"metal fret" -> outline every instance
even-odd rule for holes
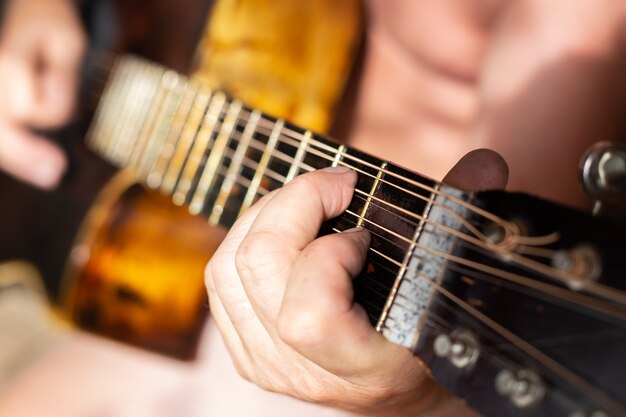
[[[219,121],[219,117],[226,101],[226,96],[222,93],[218,93],[215,97],[207,96],[207,100],[202,118],[199,124],[189,151],[183,172],[181,174],[172,199],[176,205],[182,205],[187,201],[195,179],[204,156],[209,148],[211,142],[211,138]]]
[[[144,86],[141,93],[145,101],[137,111],[137,120],[134,124],[134,130],[130,134],[136,138],[135,145],[131,152],[128,162],[129,167],[139,168],[138,164],[145,149],[148,136],[142,134],[147,125],[150,121],[149,117],[155,102],[158,98],[156,93],[160,90],[159,85],[163,75],[164,71],[154,66],[143,63],[144,75],[142,82]]]
[[[182,176],[195,179],[202,170],[203,165],[206,161],[207,153],[212,149],[213,137],[221,127],[221,122],[220,118],[225,105],[228,101],[224,93],[216,92],[210,98],[210,104],[190,150]],[[190,189],[186,193],[188,199],[190,193],[197,194],[197,187],[194,192],[191,188],[194,184],[190,181]]]
[[[97,108],[91,125],[86,136],[88,145],[95,151],[106,157],[106,148],[110,142],[106,140],[109,136],[106,131],[110,128],[111,124],[106,122],[111,119],[111,106],[107,105],[113,99],[122,75],[115,69],[119,64],[115,63],[113,66],[110,77],[103,90],[100,102]]]
[[[115,66],[115,76],[111,83],[111,87],[100,108],[103,114],[99,121],[101,121],[101,128],[99,131],[98,147],[104,157],[110,162],[115,163],[114,155],[112,151],[115,145],[114,134],[116,125],[115,119],[120,107],[115,105],[119,103],[120,97],[119,93],[122,89],[128,75],[128,73],[120,70],[120,67],[124,64],[118,62]]]
[[[334,167],[338,166],[339,162],[341,162],[344,152],[346,148],[344,145],[340,145],[337,150],[336,154],[331,165],[333,167]]]
[[[209,223],[213,225],[218,225],[222,215],[228,198],[233,188],[236,183],[240,168],[242,164],[258,123],[261,117],[261,113],[255,110],[251,114],[247,123],[228,170],[218,196],[209,217]]]
[[[251,206],[255,199],[259,187],[272,154],[276,146],[285,122],[283,120],[279,119],[275,124],[261,159],[259,163],[254,177],[243,201],[239,214],[240,215]]]
[[[122,127],[120,134],[122,142],[120,143],[118,153],[118,160],[122,166],[129,165],[132,157],[139,145],[139,132],[145,120],[147,110],[152,100],[158,75],[157,75],[141,61],[135,61],[128,70],[133,71],[136,75],[129,88],[123,92],[129,97],[125,110],[123,108],[123,118],[116,122]]]
[[[182,93],[178,105],[164,139],[160,150],[148,177],[148,184],[150,187],[157,188],[161,186],[166,172],[170,164],[171,159],[175,152],[177,143],[188,116],[191,106],[196,95],[196,89],[189,89],[189,83],[185,82],[181,87]]]
[[[169,123],[170,127],[158,158],[153,168],[153,172],[157,172],[161,176],[159,187],[164,194],[169,194],[173,185],[177,178],[177,173],[181,169],[180,164],[184,163],[184,155],[180,156],[185,150],[180,148],[180,140],[184,129],[187,124],[191,109],[197,93],[197,89],[190,83],[186,82],[177,107]]]
[[[201,212],[207,195],[212,185],[218,169],[221,159],[223,158],[224,152],[243,106],[241,102],[237,100],[230,103],[229,109],[216,138],[201,175],[196,189],[190,205],[189,209],[192,214],[197,214]]]
[[[311,131],[307,130],[304,134],[297,151],[295,156],[291,167],[286,178],[285,183],[290,182],[298,173],[309,143],[313,135]]]
[[[156,163],[170,128],[170,124],[179,105],[182,97],[182,92],[186,82],[173,71],[166,71],[163,75],[159,89],[160,93],[153,103],[150,110],[146,121],[140,134],[139,140],[146,142],[143,153],[137,156],[138,160],[136,164],[142,177],[146,177],[148,186],[154,188],[158,187],[159,183],[153,184],[149,174]]]
[[[190,149],[195,138],[198,128],[202,122],[208,101],[208,97],[199,92],[197,86],[190,84],[190,88],[193,98],[189,98],[189,104],[182,105],[178,113],[182,120],[184,119],[179,137],[174,147],[174,151],[170,159],[161,183],[160,189],[164,194],[168,195],[172,193],[183,169]]]
[[[114,162],[123,167],[127,161],[128,156],[125,152],[129,141],[136,138],[131,138],[127,136],[128,124],[129,108],[136,94],[137,86],[137,72],[135,66],[135,61],[124,61],[120,70],[125,74],[123,83],[120,85],[120,89],[117,94],[116,102],[113,106],[114,110],[114,127],[111,140],[113,144],[111,152]]]
[[[362,227],[364,219],[369,209],[372,199],[372,197],[378,188],[381,179],[388,164],[388,162],[383,162],[372,186],[369,193],[368,192],[368,197],[363,208],[361,212],[358,216],[358,220],[356,226],[357,227]]]

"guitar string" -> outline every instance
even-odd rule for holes
[[[526,287],[537,290],[539,294],[545,293],[549,293],[555,298],[570,302],[608,315],[612,315],[624,321],[625,312],[613,311],[607,306],[597,300],[557,287],[547,284],[542,283],[533,279],[517,275],[512,275],[512,277],[502,277],[510,281],[516,283],[523,288]],[[371,230],[371,233],[386,241],[388,245],[394,245],[404,252],[407,248],[382,235]],[[391,289],[388,287],[383,287],[387,294],[380,293],[383,297],[387,298]],[[392,231],[387,229],[386,232],[396,235],[397,238],[404,238]],[[357,218],[361,217],[355,213],[348,211],[349,214]],[[401,265],[400,261],[394,260],[397,267]],[[375,225],[377,225],[365,218],[364,220]],[[364,197],[355,196],[357,197],[365,201]],[[565,304],[571,309],[573,309],[570,304]],[[390,273],[394,274],[398,271],[389,271]],[[406,243],[412,242],[405,238]],[[381,207],[384,211],[387,208]],[[521,289],[516,287],[519,292]],[[357,221],[352,223],[356,225]],[[471,248],[471,245],[465,245]]]
[[[577,293],[567,289],[538,281],[538,280],[491,267],[492,268],[492,274],[505,281],[519,285],[521,288],[516,288],[520,293],[522,288],[526,288],[537,291],[540,295],[545,293],[549,294],[557,300],[561,300],[567,302],[566,307],[572,311],[583,312],[585,311],[573,307],[575,305],[614,317],[625,322],[622,325],[626,324],[626,311],[617,307],[607,305],[601,301],[585,295]],[[392,240],[373,230],[367,229],[374,235],[384,240],[390,245],[394,245],[401,249],[406,250],[407,248],[401,246]],[[443,252],[436,251],[440,253],[434,255],[452,262]],[[473,250],[477,249],[470,243],[460,243],[461,245]],[[353,213],[348,213],[359,219],[361,217]],[[424,250],[426,248],[416,244],[417,248]],[[394,233],[397,238],[402,239],[402,237]],[[401,262],[397,261],[397,266],[401,266]],[[433,233],[424,230],[422,233]],[[408,243],[413,242],[407,239],[404,239]],[[393,233],[387,229],[386,232]],[[358,223],[353,221],[353,225]],[[459,264],[459,260],[454,263]]]
[[[473,211],[477,214],[487,218],[499,224],[504,229],[505,235],[511,235],[510,224],[506,222],[493,214],[478,207],[455,197],[447,193],[408,178],[402,175],[397,174],[369,163],[349,154],[344,154],[343,156],[393,177],[405,181],[410,184],[431,193],[451,199],[456,203]],[[147,67],[157,68],[165,72],[171,72],[181,79],[186,79],[188,84],[192,82],[198,85],[198,88],[203,89],[208,93],[212,90],[206,87],[204,82],[194,77],[189,77],[166,70],[160,66],[135,57],[121,57],[120,60],[129,62],[131,65],[134,61]],[[287,137],[300,141],[304,139],[304,135],[289,128],[285,127],[281,132],[281,137]],[[309,143],[331,152],[337,152],[337,149],[318,141],[315,137],[310,137]],[[264,124],[271,123],[269,120],[262,118],[259,122],[259,127]],[[413,195],[422,199],[426,197],[419,195]],[[244,110],[251,114],[250,110],[246,108]],[[389,183],[390,186],[395,187],[395,184]],[[344,162],[342,165],[350,166]],[[270,125],[270,130],[275,127]],[[242,120],[247,122],[246,118]],[[288,135],[289,131],[292,135]]]
[[[428,281],[432,283],[433,282],[429,280],[431,279],[426,278]],[[476,314],[471,314],[474,316],[476,316]],[[441,289],[438,291],[442,292]],[[462,303],[462,300],[458,300],[461,301]]]
[[[590,396],[608,411],[617,412],[620,416],[624,411],[624,406],[613,398],[607,392],[592,385],[575,372],[570,371],[561,364],[557,363],[556,369],[560,367],[572,375],[564,375],[552,368],[548,368],[549,371],[580,392],[585,393]],[[507,357],[503,351],[503,347],[515,345],[509,341],[507,345],[502,345],[501,339],[498,338],[498,332],[481,322],[482,326],[489,328],[492,332],[482,332],[474,326],[474,330],[480,332],[482,336],[480,346],[480,357],[488,360],[497,369],[517,369],[520,365]],[[452,299],[448,298],[434,300],[436,301],[432,302],[445,309],[455,316],[462,318],[459,314],[458,308],[454,307]],[[442,324],[425,321],[424,325],[433,328],[435,335],[436,333],[449,335],[453,327],[444,325],[447,321],[443,320],[444,324]],[[541,365],[542,363],[527,352],[518,348],[518,350],[522,352]],[[485,343],[486,340],[493,342],[491,346]],[[500,338],[504,337],[500,334]],[[548,356],[545,357],[552,359]]]
[[[466,235],[455,231],[453,229],[440,225],[435,222],[429,221],[429,219],[425,219],[423,216],[415,215],[414,216],[414,217],[421,221],[424,221],[429,222],[435,226],[436,227],[440,228],[444,228],[444,231],[448,233],[452,233],[451,232],[457,236],[467,240],[469,239],[469,242],[475,244],[477,241]],[[280,176],[280,174],[276,173],[274,173],[273,178],[279,182],[284,183],[285,179],[284,177]],[[371,196],[368,195],[367,199],[378,200],[376,201],[381,201],[386,204],[388,203],[386,202],[385,202],[375,197]],[[362,220],[376,226],[378,226],[374,221],[373,223],[370,219],[363,218]],[[408,244],[412,243],[411,241],[406,238],[402,236],[398,235],[398,237],[404,239]],[[280,160],[285,157],[279,155],[286,155],[280,152],[278,156],[277,154],[277,160]],[[233,152],[234,154],[234,150],[230,148],[229,147],[227,151],[231,153],[231,157]],[[481,245],[486,249],[491,250],[492,248],[486,245]],[[355,213],[349,213],[355,216],[360,217],[360,216]],[[386,231],[394,234],[395,232],[388,230]],[[365,193],[363,192],[357,189],[357,192],[360,192]],[[293,162],[291,161],[287,161],[291,164]],[[398,208],[397,206],[393,206],[393,208]],[[250,168],[254,169],[254,165]],[[372,205],[371,201],[370,200],[370,205]],[[404,250],[407,248],[401,248]],[[268,170],[268,172],[270,171],[272,170]],[[376,205],[375,202],[374,205]],[[259,141],[254,141],[257,142]],[[367,174],[369,173],[364,173]]]
[[[509,250],[505,252],[497,245],[492,245],[473,238],[466,234],[455,230],[444,225],[433,222],[422,216],[412,213],[401,207],[389,203],[374,196],[368,194],[368,198],[385,204],[409,216],[421,221],[432,224],[437,227],[462,239],[491,251],[500,252],[500,255],[508,257],[510,261],[542,273],[567,285],[573,281],[580,281],[580,277],[573,274],[567,274],[548,266],[519,255]],[[598,283],[592,282],[587,282],[584,289],[597,295],[622,304],[626,304],[626,298],[616,290],[612,288],[605,287]],[[551,243],[555,236],[530,237],[526,240],[520,239],[514,242],[516,246],[522,245]],[[452,212],[458,217],[459,215],[447,207],[439,205],[439,207],[444,207],[449,213]],[[359,170],[361,174],[370,176],[375,178],[372,174]],[[287,159],[286,163],[290,165],[295,161]],[[467,221],[463,220],[462,224],[467,227]],[[283,178],[276,178],[280,182],[284,182]],[[365,193],[357,189],[357,192]]]
[[[419,277],[426,280],[437,289],[441,294],[487,326],[538,362],[549,369],[563,380],[569,382],[572,386],[585,393],[603,407],[609,414],[626,415],[626,408],[607,393],[602,390],[597,388],[582,377],[573,372],[554,359],[545,354],[528,342],[516,335],[508,329],[467,303],[443,287],[418,273]]]

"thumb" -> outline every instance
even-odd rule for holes
[[[504,159],[496,152],[486,149],[479,149],[470,152],[463,157],[448,173],[443,180],[443,183],[468,191],[480,191],[494,189],[503,189],[506,185],[508,178],[508,167]]]
[[[363,266],[370,240],[369,233],[364,230],[354,229],[350,231],[321,237],[308,245],[299,256],[294,265],[293,272],[288,282],[278,320],[278,331],[282,340],[305,357],[332,373],[343,376],[367,375],[373,364],[380,361],[380,357],[373,354],[373,346],[377,347],[382,344],[382,339],[371,326],[363,309],[353,302],[352,277],[357,275]],[[350,375],[346,375],[346,367],[349,367]]]

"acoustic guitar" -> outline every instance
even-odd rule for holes
[[[82,225],[72,246],[59,291],[53,291],[63,307],[62,314],[83,329],[143,348],[186,360],[194,357],[208,309],[203,277],[204,268],[224,235],[224,229],[209,226],[205,220],[189,214],[188,210],[171,204],[161,193],[152,192],[137,184],[137,177],[124,170],[112,179],[100,193]],[[199,43],[198,53],[193,66],[194,81],[242,98],[248,103],[317,131],[326,131],[331,124],[333,112],[348,77],[360,38],[361,13],[357,0],[324,1],[302,4],[288,0],[276,1],[239,1],[223,0],[215,3]],[[197,96],[193,85],[188,85],[184,95],[176,96],[170,107],[161,109],[151,116],[156,129],[173,132],[177,129],[186,137],[193,135],[191,118],[201,119],[207,110],[204,97]],[[87,91],[99,99],[98,89],[107,73],[107,54],[93,60],[94,67],[87,69]],[[118,110],[115,130],[122,136],[138,138],[139,131],[127,131],[133,124],[123,106],[115,105]],[[119,98],[132,98],[150,86],[151,77],[143,81],[133,78],[125,86],[136,82],[137,91],[112,93]],[[122,20],[136,21],[136,15],[127,10]],[[158,30],[156,41],[171,42]],[[91,108],[91,95],[83,107]]]
[[[626,266],[623,230],[586,214],[526,195],[499,191],[470,193],[447,186],[396,165],[338,143],[314,131],[256,109],[253,102],[213,88],[211,80],[198,76],[187,77],[137,57],[114,58],[88,135],[89,148],[113,164],[125,168],[129,178],[138,179],[179,206],[217,226],[228,227],[259,198],[302,173],[330,166],[348,166],[360,174],[354,198],[345,214],[326,223],[324,233],[336,233],[355,226],[366,227],[373,236],[366,267],[354,282],[356,300],[364,306],[374,327],[389,339],[413,351],[427,365],[433,378],[487,416],[552,416],[575,417],[626,416],[626,366],[622,356],[626,350],[626,281],[621,277]],[[151,305],[151,299],[138,295],[134,287],[116,284],[107,288],[99,273],[73,277],[68,303],[72,316],[85,327],[97,328],[111,322],[105,312],[107,307],[93,298],[94,289],[113,288],[109,295],[139,311]],[[98,252],[91,239],[72,256],[72,267],[88,270]],[[190,285],[180,279],[176,287]],[[108,262],[102,251],[100,263]]]

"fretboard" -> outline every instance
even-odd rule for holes
[[[286,184],[300,174],[331,166],[347,166],[359,173],[353,200],[345,213],[325,223],[322,233],[340,232],[359,225],[371,231],[372,241],[364,271],[354,280],[355,298],[366,310],[374,326],[390,340],[413,350],[429,367],[434,378],[486,415],[539,416],[597,415],[588,410],[605,410],[614,416],[626,415],[622,370],[617,368],[626,338],[624,334],[626,291],[624,280],[623,233],[584,215],[528,196],[489,192],[469,195],[271,116],[250,108],[220,92],[209,91],[198,80],[187,78],[139,59],[126,57],[117,59],[104,90],[88,136],[89,146],[114,164],[132,170],[148,186],[170,196],[176,205],[187,205],[192,213],[206,216],[211,224],[229,226],[262,196]],[[602,257],[602,276],[594,278],[553,263],[558,253],[581,254],[582,248],[594,248]],[[566,341],[584,338],[583,328],[591,334],[608,330],[612,336],[599,342],[611,364],[598,366],[586,349]],[[538,234],[525,237],[517,223]],[[564,341],[553,346],[544,341]]]
[[[383,160],[339,144],[323,136],[250,108],[220,92],[209,91],[197,80],[185,77],[135,57],[124,57],[117,60],[113,67],[99,103],[88,137],[90,147],[115,165],[133,170],[150,187],[170,196],[176,205],[188,205],[191,213],[205,215],[211,224],[229,226],[259,198],[291,181],[300,174],[331,166],[348,166],[360,174],[353,199],[346,213],[325,224],[325,232],[338,232],[357,226],[369,229],[372,235],[372,243],[366,267],[355,283],[355,297],[366,309],[373,324],[393,340],[406,344],[413,331],[391,324],[394,314],[407,315],[405,310],[394,313],[393,305],[401,305],[399,285],[409,265],[409,259],[424,228],[424,218],[430,211],[440,184]],[[417,290],[424,297],[424,288],[408,289],[407,297]],[[413,311],[414,321],[419,311]]]

